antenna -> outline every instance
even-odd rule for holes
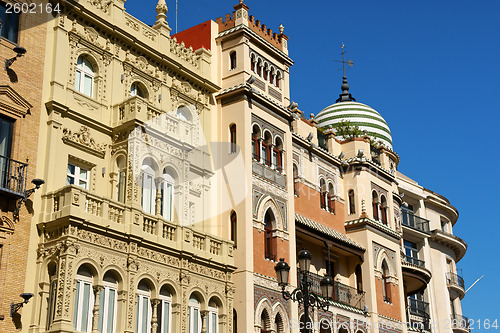
[[[175,29],[176,27],[176,35],[178,31],[177,27],[178,15],[178,0],[176,0],[176,18],[175,23],[176,21],[175,25],[176,23]]]
[[[343,64],[343,75],[345,78],[346,74],[346,69],[345,64],[346,64],[351,67],[353,67],[354,63],[352,60],[349,60],[345,61],[345,46],[342,42],[341,46],[342,50],[341,54],[342,56],[342,60],[335,60],[333,61],[340,62]]]
[[[464,293],[464,294],[468,292],[476,283],[484,277],[484,275],[483,275],[473,283]]]

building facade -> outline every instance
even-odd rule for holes
[[[167,6],[164,0],[157,2],[154,26],[148,26],[125,11],[124,0],[97,1],[61,1],[62,13],[49,23],[44,44],[45,67],[39,104],[41,108],[37,152],[37,175],[46,182],[33,201],[33,220],[30,225],[25,290],[36,295],[22,310],[23,332],[194,332],[303,332],[304,322],[311,322],[313,333],[391,333],[415,331],[464,333],[469,331],[459,303],[465,294],[464,283],[456,266],[468,247],[452,230],[459,214],[446,198],[422,186],[396,169],[399,163],[388,124],[376,110],[352,97],[345,75],[337,101],[308,119],[290,97],[290,67],[294,64],[288,53],[288,40],[283,25],[274,32],[254,17],[242,0],[223,18],[210,20],[173,35],[167,21]],[[326,274],[334,278],[334,292],[328,308],[311,310],[306,321],[303,306],[285,299],[276,279],[275,266],[281,258],[291,265],[288,291],[296,288],[305,273],[310,278],[312,294],[320,294],[320,281]],[[305,247],[313,256],[310,272],[299,271],[296,254]]]

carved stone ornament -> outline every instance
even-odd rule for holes
[[[89,0],[89,3],[97,8],[101,10],[105,13],[107,13],[109,12],[109,8],[112,3],[112,0]]]
[[[197,68],[199,67],[200,57],[200,56],[195,54],[192,47],[186,48],[186,47],[183,41],[179,45],[177,41],[177,40],[174,36],[170,41],[170,52],[175,55]]]
[[[81,126],[80,130],[77,132],[73,132],[67,128],[63,128],[63,135],[62,139],[64,143],[92,154],[101,158],[104,158],[106,150],[107,144],[96,144],[95,140],[90,136],[90,132],[89,128],[85,126]]]

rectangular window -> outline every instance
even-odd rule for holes
[[[88,189],[89,177],[89,170],[83,168],[79,166],[69,163],[68,162],[67,171],[67,180],[66,184],[69,185],[77,185],[83,187],[84,189]]]
[[[76,286],[75,298],[74,315],[74,326],[76,331],[83,332],[91,332],[92,309],[94,304],[94,296],[92,288],[92,284],[88,281],[78,280]]]
[[[136,324],[136,333],[149,333],[151,330],[151,317],[152,315],[151,310],[150,299],[148,296],[139,294],[137,297],[137,301]]]
[[[54,318],[56,299],[57,281],[55,280],[55,276],[51,277],[51,281],[50,285],[48,301],[47,318],[47,320],[46,329],[49,330]]]
[[[154,214],[155,201],[156,197],[155,192],[155,187],[153,175],[147,173],[143,173],[142,200],[142,206],[145,212],[149,214]]]
[[[117,303],[117,292],[116,287],[106,286],[101,291],[99,295],[99,314],[98,331],[101,333],[115,333],[115,323]]]
[[[417,259],[418,261],[418,252],[417,245],[416,243],[405,240],[404,241],[405,253],[409,262],[413,263],[412,260],[413,259]],[[414,263],[417,264],[419,263]]]
[[[218,328],[217,330],[218,324],[218,317],[217,312],[213,311],[209,311],[208,317],[208,321],[207,326],[208,330],[207,333],[218,333]]]
[[[161,215],[166,219],[170,221],[172,221],[173,201],[173,184],[169,182],[163,182],[161,188],[161,204],[162,202],[161,211]]]
[[[1,36],[6,39],[14,43],[18,43],[19,19],[20,15],[13,12],[13,8],[10,13],[6,13],[7,6],[4,2],[0,2],[0,18],[2,23],[1,26]]]
[[[158,332],[161,333],[170,333],[171,331],[171,302],[168,300],[163,299],[159,304],[157,309],[158,323]]]
[[[118,181],[116,187],[117,192],[116,195],[116,199],[120,202],[124,203],[125,201],[125,189],[126,177],[126,173],[123,169],[123,171],[119,171],[118,176]]]
[[[194,306],[190,306],[189,311],[189,333],[200,333],[201,331],[201,321],[200,312],[199,308]]]
[[[11,152],[13,133],[14,122],[10,120],[4,118],[0,118],[0,187],[5,188],[11,188],[10,184],[11,176],[11,169],[9,166],[10,162]]]

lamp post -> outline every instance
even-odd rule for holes
[[[309,307],[316,307],[327,311],[329,304],[328,300],[332,298],[333,294],[334,280],[329,276],[325,276],[320,282],[322,297],[319,297],[310,291],[310,288],[312,284],[309,277],[309,270],[312,257],[311,253],[305,249],[303,249],[298,253],[299,267],[302,273],[302,277],[297,288],[291,292],[286,291],[285,288],[288,284],[288,280],[290,267],[284,260],[282,257],[276,265],[275,269],[279,286],[282,288],[282,294],[285,300],[290,300],[303,304],[304,308],[305,323],[304,321],[305,328],[304,332],[309,333],[310,332]]]

